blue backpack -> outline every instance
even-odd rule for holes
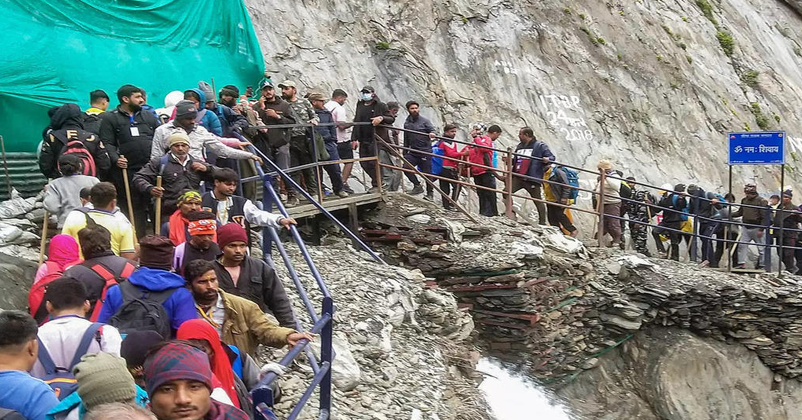
[[[104,324],[98,323],[93,323],[85,332],[78,347],[76,349],[75,354],[71,363],[68,367],[57,367],[48,352],[44,344],[37,338],[39,348],[38,359],[45,371],[45,376],[41,379],[53,389],[57,398],[61,401],[77,390],[78,386],[77,381],[71,370],[81,361],[81,359],[87,352],[92,340],[96,340],[100,346],[100,330]]]
[[[442,172],[443,164],[443,158],[437,157],[431,157],[431,173],[434,175],[438,175]],[[439,142],[434,146],[432,146],[432,153],[440,156],[444,156],[444,150],[439,147]]]
[[[682,212],[680,216],[680,220],[683,221],[687,221],[689,212],[688,207],[688,202],[686,199],[686,206],[682,209],[681,209]],[[680,210],[676,208],[678,199],[678,195],[673,193],[672,198],[672,208],[676,210]]]
[[[557,167],[566,173],[567,182],[571,187],[569,199],[577,200],[579,193],[578,187],[580,187],[579,180],[579,176],[578,172],[572,169],[561,166]]]

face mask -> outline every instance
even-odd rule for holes
[[[362,92],[361,95],[362,100],[365,101],[370,101],[373,99],[373,95],[370,93],[368,93]]]

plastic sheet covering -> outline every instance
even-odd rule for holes
[[[148,103],[157,108],[163,106],[163,97],[171,91],[195,88],[199,80],[210,81],[213,76],[217,90],[225,84],[238,85],[243,93],[246,85],[255,85],[262,75],[263,59],[249,16],[242,0],[40,0],[34,1],[0,0],[3,54],[0,66],[0,135],[4,135],[7,151],[34,152],[43,130],[49,122],[46,115],[47,108],[69,102],[79,103],[83,111],[88,108],[89,92],[95,89],[104,89],[111,98],[111,109],[117,104],[116,89],[127,82],[143,88],[148,92]]]

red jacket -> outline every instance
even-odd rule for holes
[[[456,168],[457,165],[462,156],[460,152],[457,149],[457,144],[453,142],[448,143],[442,140],[438,142],[438,147],[443,150],[443,166],[445,167]]]
[[[481,147],[471,146],[467,146],[469,149],[469,162],[477,164],[492,167],[493,150]],[[493,142],[488,136],[478,136],[473,139],[474,143],[482,146],[493,147]],[[475,176],[483,174],[488,171],[486,168],[474,166],[470,166],[471,175]]]

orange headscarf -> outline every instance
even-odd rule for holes
[[[214,352],[214,356],[210,360],[211,367],[215,377],[220,381],[223,389],[228,395],[236,407],[240,408],[239,401],[234,384],[234,374],[231,363],[216,330],[205,320],[197,319],[193,319],[184,322],[179,328],[177,332],[177,339],[184,340],[203,340],[209,343]]]

